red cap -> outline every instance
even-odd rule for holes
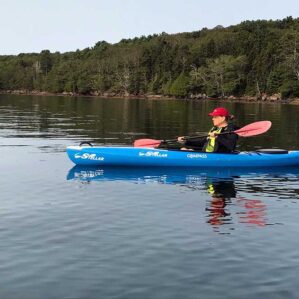
[[[221,116],[228,117],[229,115],[229,113],[227,109],[222,107],[217,107],[219,108],[215,108],[210,114],[209,112],[209,116]]]

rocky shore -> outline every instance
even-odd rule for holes
[[[71,92],[53,93],[45,91],[27,90],[22,89],[20,90],[0,90],[0,94],[26,95],[41,96],[59,96],[82,97],[100,97],[109,98],[144,99],[175,99],[175,97],[167,96],[163,95],[147,94],[139,95],[125,94],[121,94],[109,92],[99,93],[101,92],[95,92],[88,94],[82,94]],[[216,100],[233,101],[256,102],[269,102],[299,104],[299,98],[292,98],[282,99],[281,94],[277,94],[269,95],[264,93],[259,96],[245,96],[247,95],[237,97],[232,95],[225,97],[210,97],[204,94],[192,94],[186,98],[180,98],[183,100]]]

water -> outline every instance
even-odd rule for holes
[[[171,139],[176,136],[208,131],[211,120],[205,115],[219,103],[174,101],[112,100],[85,98],[0,96],[0,163],[1,167],[0,250],[0,298],[192,298],[297,298],[297,276],[299,264],[298,216],[299,210],[299,169],[263,170],[195,170],[104,168],[90,168],[74,167],[65,155],[65,147],[87,139],[100,144],[130,144],[134,139],[146,137]],[[299,149],[299,107],[287,105],[234,103],[225,105],[237,116],[238,124],[242,126],[254,121],[267,119],[274,122],[270,132],[255,138],[240,139],[239,150],[268,147]]]

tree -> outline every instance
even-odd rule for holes
[[[179,76],[175,79],[170,88],[170,94],[174,96],[181,97],[186,97],[188,94],[189,81],[189,77],[182,72]]]
[[[223,55],[215,59],[207,59],[207,67],[201,67],[197,68],[193,66],[193,67],[190,73],[191,78],[191,87],[199,87],[199,90],[204,92],[212,96],[219,96],[224,97],[228,95],[232,94],[238,90],[241,86],[244,78],[244,68],[246,65],[246,57],[242,56],[235,57],[226,55]]]
[[[42,50],[40,54],[40,68],[43,74],[47,75],[50,71],[52,67],[52,62],[51,55],[49,50]]]
[[[204,29],[191,33],[166,34],[143,36],[139,38],[127,39],[115,44],[110,44],[104,41],[100,41],[91,48],[64,53],[52,53],[48,50],[44,50],[39,53],[20,54],[16,56],[0,56],[0,80],[2,89],[35,89],[56,92],[66,91],[83,93],[104,92],[114,92],[118,94],[144,94],[148,92],[184,97],[191,93],[205,93],[211,96],[221,96],[250,94],[271,93],[282,92],[289,96],[296,96],[299,79],[299,19],[289,17],[282,20],[274,21],[247,21],[235,26],[225,28],[218,26],[213,29]]]

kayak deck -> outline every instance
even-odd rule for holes
[[[181,167],[260,167],[293,166],[299,166],[299,151],[286,151],[282,153],[276,154],[264,152],[244,152],[228,154],[224,153],[212,153],[189,151],[183,151],[160,149],[129,147],[111,147],[95,146],[91,147],[87,146],[68,146],[67,153],[71,161],[78,165],[96,165],[119,166],[164,166],[168,167],[172,166]]]

